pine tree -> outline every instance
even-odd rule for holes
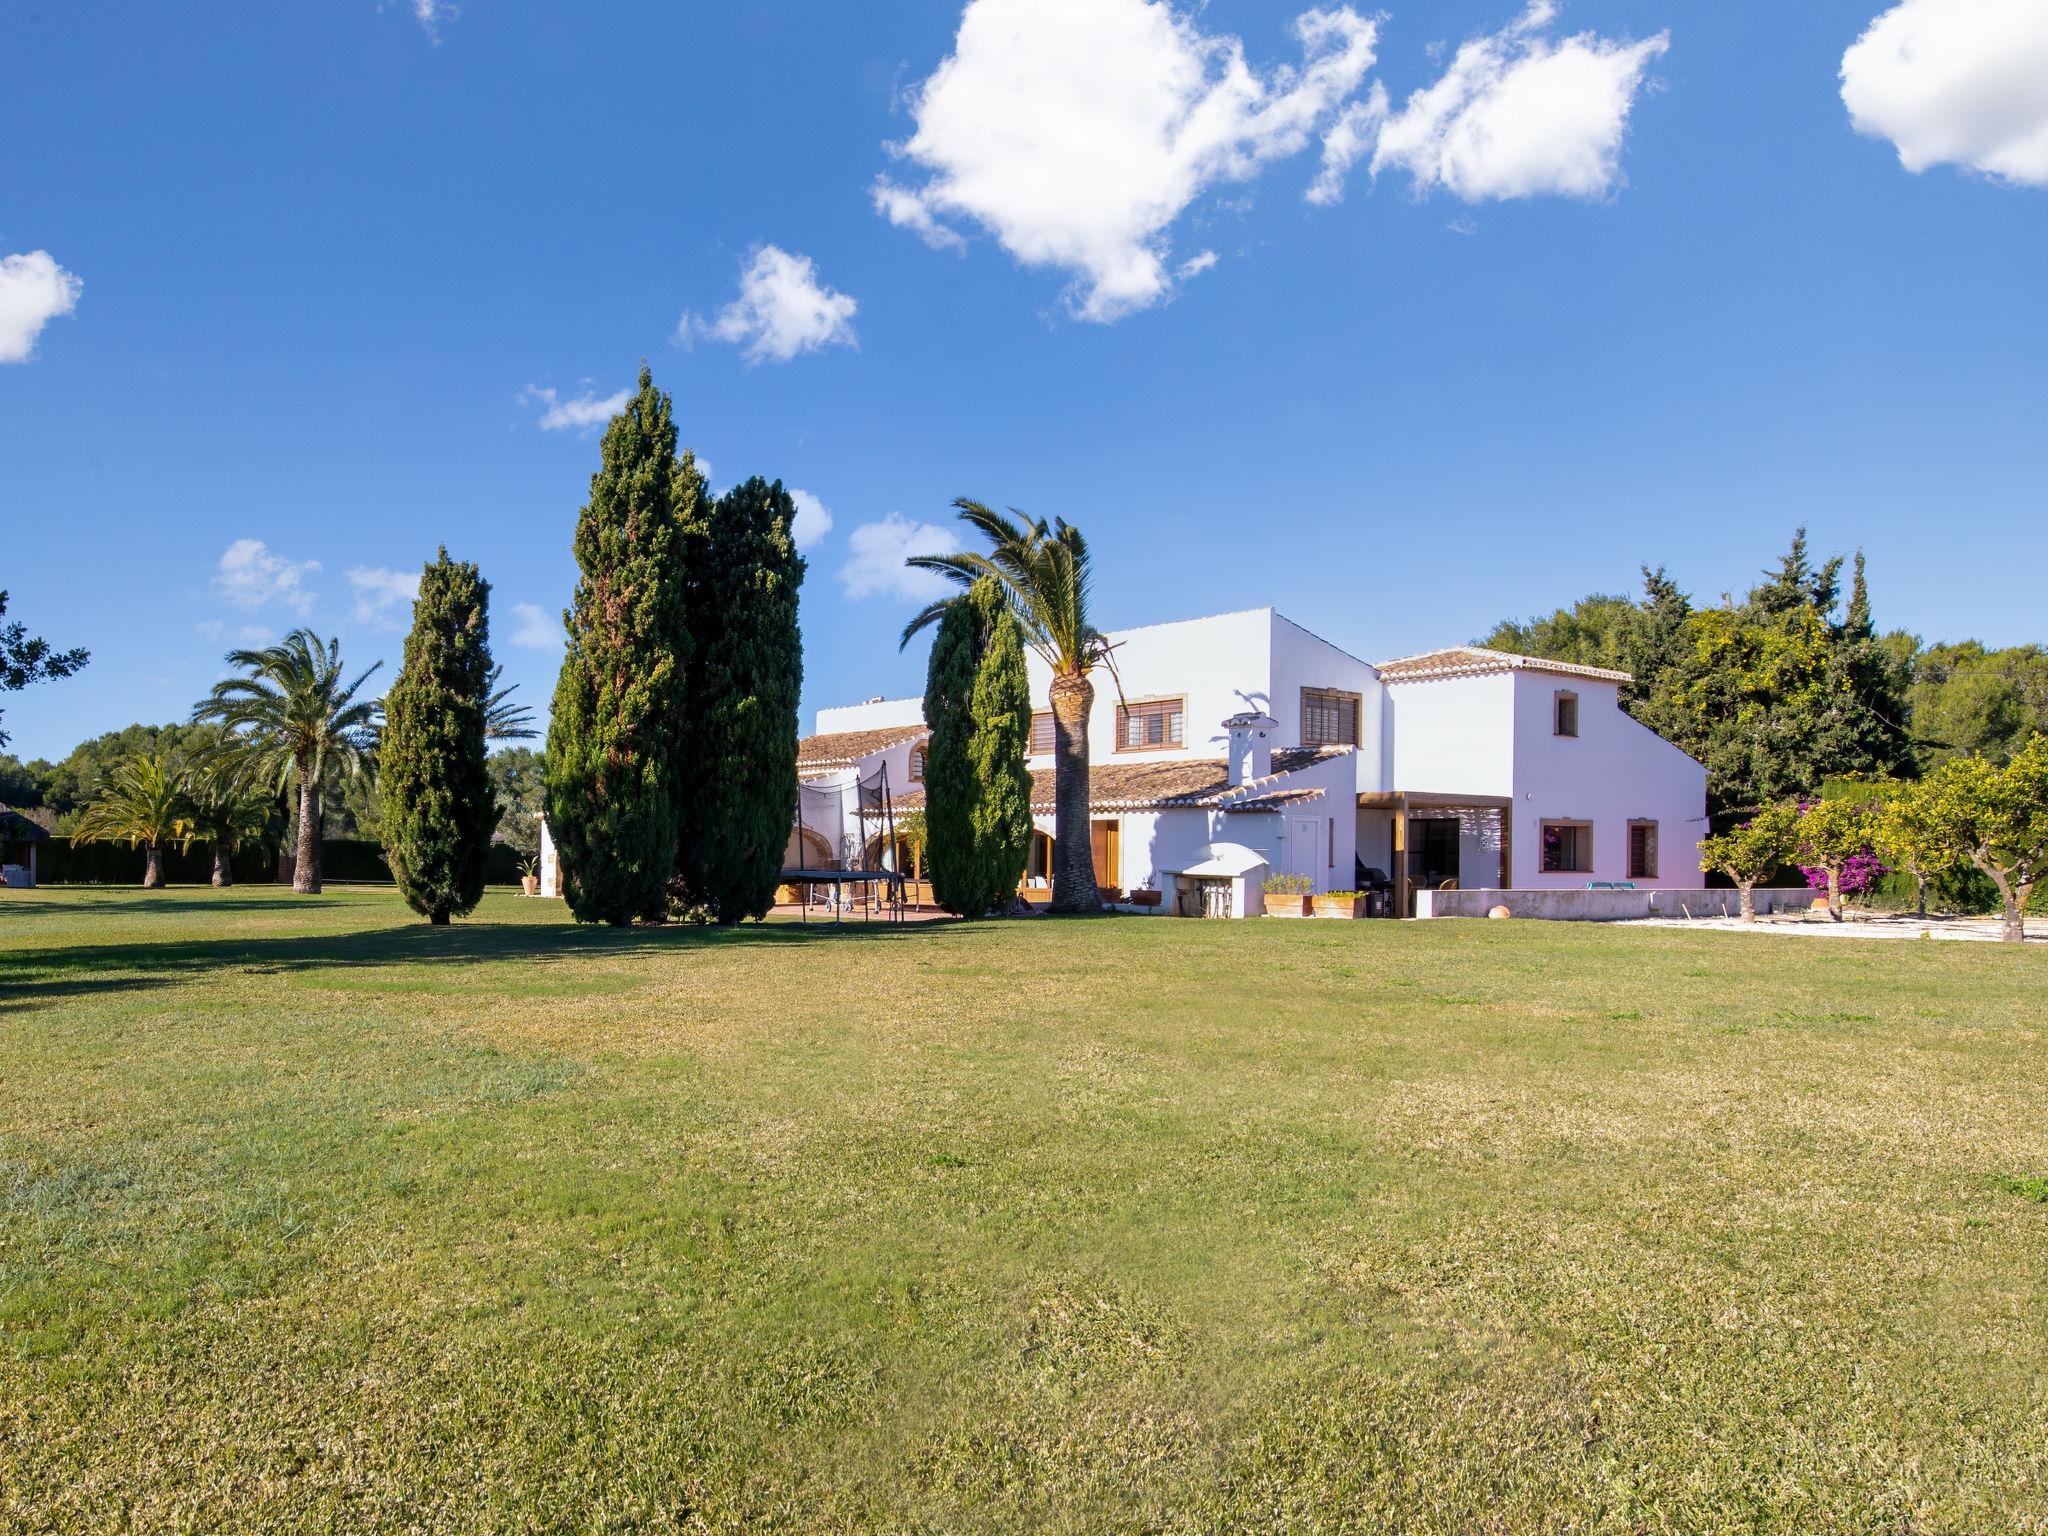
[[[602,462],[575,531],[574,550],[581,575],[566,617],[567,645],[555,693],[545,772],[549,824],[562,861],[565,895],[577,920],[621,924],[664,916],[675,862],[684,774],[684,706],[690,646],[686,606],[686,542],[700,530],[703,481],[690,455],[678,460],[671,402],[642,367],[637,393],[611,421],[602,441]]]
[[[385,700],[379,760],[385,850],[401,894],[413,908],[438,926],[472,910],[483,894],[487,853],[497,817],[486,759],[486,710],[492,667],[488,638],[488,586],[473,563],[451,561],[444,546],[423,570],[401,672]]]
[[[929,658],[924,710],[929,730],[925,775],[928,860],[935,899],[942,908],[966,916],[979,916],[1009,900],[1023,871],[1031,833],[1031,777],[1025,766],[1030,710],[1021,631],[994,579],[984,578],[946,606]]]
[[[701,537],[692,541],[689,611],[696,660],[688,686],[690,794],[683,807],[676,859],[680,901],[726,924],[767,914],[779,879],[797,793],[796,746],[802,659],[797,607],[805,566],[791,535],[796,506],[782,484],[755,477],[728,491],[712,508]]]

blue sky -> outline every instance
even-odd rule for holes
[[[892,574],[961,493],[1079,522],[1094,541],[1106,627],[1270,603],[1369,659],[1470,639],[1498,618],[1633,584],[1640,561],[1664,561],[1698,595],[1742,588],[1803,521],[1821,550],[1867,549],[1881,621],[1933,636],[2038,641],[2048,499],[2048,34],[2039,0],[1742,0],[1392,5],[1385,14],[1220,1],[1172,10],[1140,0],[912,0],[883,7],[335,0],[158,7],[80,1],[0,8],[0,508],[13,619],[95,654],[86,673],[0,700],[15,753],[56,757],[98,730],[184,716],[233,644],[308,622],[362,661],[399,654],[405,578],[443,542],[491,578],[501,658],[535,705],[551,691],[574,519],[598,453],[574,406],[623,390],[645,358],[718,486],[758,472],[809,492],[831,521],[808,545],[805,708],[921,687],[922,649],[896,650],[916,595]]]

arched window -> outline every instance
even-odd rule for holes
[[[909,778],[911,783],[923,783],[925,776],[926,768],[927,748],[925,743],[920,742],[912,747],[909,757]]]

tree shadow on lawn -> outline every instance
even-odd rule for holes
[[[240,937],[60,947],[0,953],[0,1013],[35,1008],[59,999],[153,989],[225,974],[297,974],[325,969],[406,965],[464,965],[517,960],[546,962],[581,956],[682,954],[721,946],[798,948],[812,943],[905,941],[922,932],[951,926],[944,923],[846,925],[750,923],[728,928],[700,925],[618,928],[575,925],[459,924],[438,928],[419,922],[345,933],[271,937]]]
[[[326,896],[302,896],[192,897],[145,892],[139,887],[94,887],[90,897],[61,901],[25,901],[11,907],[0,901],[0,910],[8,910],[10,917],[57,917],[106,914],[117,910],[122,916],[141,915],[283,912],[343,908],[352,903]],[[76,887],[44,887],[40,889],[76,891]]]

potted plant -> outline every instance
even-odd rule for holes
[[[1162,905],[1162,892],[1156,889],[1139,888],[1131,890],[1128,894],[1129,903],[1135,906],[1156,908]]]
[[[538,859],[536,855],[523,855],[518,862],[521,879],[521,885],[525,895],[530,897],[539,895]]]
[[[1352,891],[1334,891],[1315,895],[1313,899],[1313,911],[1315,916],[1321,918],[1360,919],[1366,915],[1367,900],[1363,893]]]
[[[1267,877],[1263,884],[1265,914],[1273,916],[1307,918],[1313,913],[1313,880],[1306,875],[1292,874],[1275,874]]]

